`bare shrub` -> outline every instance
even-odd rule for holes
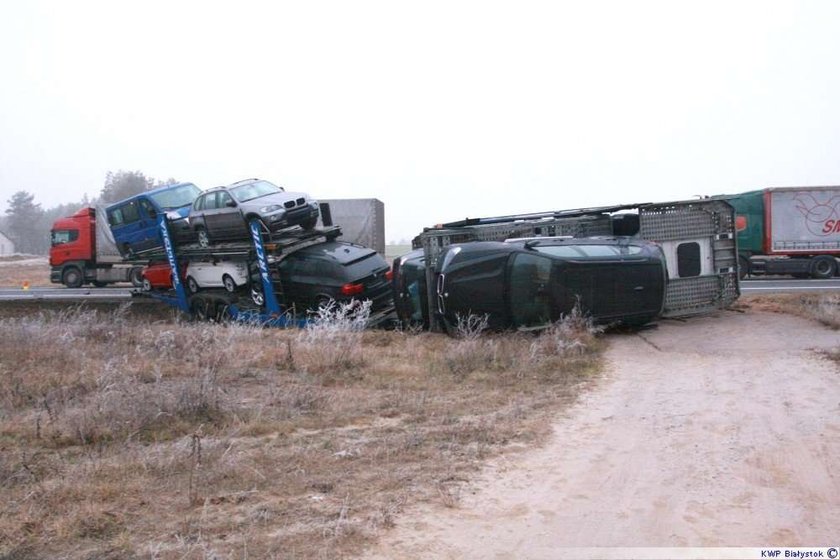
[[[468,340],[477,340],[488,327],[489,319],[489,315],[480,315],[468,314],[466,315],[456,314],[456,319],[455,332],[457,337]]]
[[[591,349],[597,334],[603,330],[595,326],[591,318],[582,313],[578,305],[571,312],[540,332],[536,339],[529,346],[528,365],[539,365],[549,361],[577,358],[587,353]]]
[[[363,332],[367,325],[370,316],[371,301],[362,302],[354,301],[339,303],[331,301],[320,307],[297,337],[299,351],[295,359],[299,367],[311,373],[321,373],[338,374],[354,370],[365,364],[365,357],[362,347]]]

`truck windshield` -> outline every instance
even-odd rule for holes
[[[197,198],[201,191],[194,184],[186,184],[180,186],[149,195],[149,196],[161,209],[166,210],[177,208],[189,205]]]
[[[78,230],[51,230],[51,245],[54,246],[72,242],[77,240],[79,234]]]

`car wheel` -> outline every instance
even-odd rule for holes
[[[152,290],[152,285],[149,279],[147,278],[143,278],[142,287],[143,290],[148,292]]]
[[[262,291],[256,287],[252,287],[250,292],[253,303],[259,306],[263,306],[265,303],[265,297]]]
[[[230,275],[226,274],[222,278],[223,285],[225,290],[230,293],[235,293],[237,286],[235,282]]]
[[[200,227],[197,231],[197,237],[199,245],[203,248],[209,248],[211,243],[209,236],[206,230]]]
[[[78,288],[82,286],[83,282],[83,277],[82,273],[80,269],[76,267],[68,267],[64,272],[62,276],[62,282],[66,287],[71,288]]]
[[[310,230],[314,229],[317,224],[317,218],[312,218],[302,223],[301,226],[304,230]]]
[[[810,273],[813,279],[829,279],[834,276],[836,268],[836,262],[833,256],[824,255],[822,256],[815,257],[811,260],[810,269]]]
[[[101,288],[102,288],[107,286],[107,282],[99,281],[93,281],[92,283],[94,287]]]
[[[137,287],[141,287],[143,282],[143,269],[140,267],[132,268],[129,274],[129,280],[133,286]]]
[[[196,281],[192,276],[188,276],[186,280],[187,289],[190,293],[194,294],[198,292],[200,288]]]
[[[128,243],[124,243],[122,247],[122,251],[121,251],[123,255],[126,259],[133,259],[137,256],[136,255],[134,251],[130,246]]]

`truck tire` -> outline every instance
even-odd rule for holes
[[[193,319],[197,321],[207,321],[212,314],[211,305],[209,301],[202,297],[196,296],[190,302],[190,309]]]
[[[129,275],[129,279],[134,287],[143,287],[143,269],[140,267],[135,267],[130,270]]]
[[[750,267],[750,263],[749,259],[743,256],[738,256],[738,274],[739,280],[742,280],[748,276],[751,272]]]
[[[811,277],[815,279],[830,279],[835,275],[837,268],[837,264],[834,257],[827,255],[821,255],[811,259],[810,268]]]
[[[78,267],[70,266],[65,269],[62,275],[62,283],[69,288],[78,288],[82,286],[84,279],[82,272]]]

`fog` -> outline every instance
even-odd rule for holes
[[[107,171],[138,170],[157,179],[172,177],[207,188],[255,176],[322,198],[376,197],[385,203],[387,240],[409,239],[425,226],[461,218],[622,203],[670,200],[768,187],[840,183],[840,79],[836,59],[840,53],[839,2],[434,2],[412,3],[382,2],[18,2],[0,1],[0,214],[15,191],[27,190],[46,208],[100,193]]]

